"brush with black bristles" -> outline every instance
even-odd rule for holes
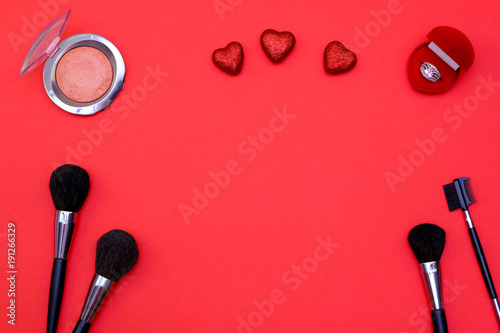
[[[117,229],[109,231],[98,240],[96,252],[95,274],[92,282],[79,320],[72,333],[83,333],[88,332],[93,318],[101,303],[113,282],[117,282],[127,274],[138,261],[138,247],[133,237],[128,233],[122,230]]]
[[[55,226],[55,257],[53,264],[50,288],[48,313],[47,322],[47,333],[56,333],[57,327],[63,294],[67,263],[67,256],[74,228],[74,223],[76,219],[76,215],[80,210],[88,194],[90,183],[88,173],[83,169],[75,165],[67,164],[59,167],[52,173],[50,180],[50,189],[54,205],[56,209]]]
[[[409,233],[408,240],[415,256],[420,264],[422,271],[424,280],[430,297],[432,323],[435,333],[448,333],[448,328],[445,313],[443,307],[440,270],[439,261],[443,252],[445,243],[445,231],[437,225],[431,224],[421,224],[414,227]]]
[[[493,304],[499,324],[500,324],[500,307],[493,281],[486,260],[477,232],[474,226],[468,210],[469,205],[477,201],[471,189],[470,178],[462,177],[454,180],[453,183],[443,185],[444,191],[450,212],[460,208],[463,210],[468,227],[469,233],[479,266],[491,300],[492,300]]]

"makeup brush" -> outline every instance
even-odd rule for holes
[[[89,331],[92,319],[113,282],[117,282],[127,274],[138,261],[138,247],[133,237],[128,233],[122,230],[117,229],[109,231],[98,240],[96,252],[95,274],[92,282],[79,320],[72,333],[84,333]]]
[[[443,188],[450,212],[460,208],[463,210],[467,224],[469,233],[479,266],[491,300],[492,300],[498,321],[500,324],[500,307],[493,281],[485,257],[477,232],[474,226],[468,210],[469,205],[477,201],[471,189],[470,178],[462,177],[454,180],[453,183],[443,185]]]
[[[54,205],[56,209],[55,226],[55,258],[53,263],[49,299],[48,315],[47,320],[47,333],[56,333],[64,287],[67,263],[67,257],[75,222],[76,215],[80,210],[87,196],[90,184],[88,173],[83,169],[75,165],[67,164],[59,167],[52,173],[50,180],[50,189]]]
[[[421,224],[414,227],[409,233],[408,240],[415,256],[420,264],[424,280],[430,297],[431,309],[431,313],[433,328],[435,333],[447,333],[448,330],[445,313],[443,307],[440,270],[439,261],[443,252],[445,243],[445,231],[437,225],[431,224]]]

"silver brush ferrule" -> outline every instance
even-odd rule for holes
[[[472,219],[468,211],[469,210],[464,210],[465,218],[469,229],[475,228],[474,227],[472,220]]]
[[[90,287],[80,318],[83,321],[90,323],[106,294],[112,285],[113,281],[102,276],[96,273]]]
[[[430,297],[430,301],[432,309],[433,310],[443,309],[442,292],[440,270],[439,261],[433,261],[420,264],[422,269],[423,277]]]
[[[57,210],[55,220],[55,259],[66,259],[67,257],[70,244],[74,228],[74,222],[76,213],[67,211]]]

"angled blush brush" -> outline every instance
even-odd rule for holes
[[[122,230],[114,229],[101,236],[97,243],[95,269],[95,274],[89,289],[87,297],[79,320],[74,328],[73,333],[84,333],[90,330],[91,322],[101,303],[113,283],[118,281],[128,273],[138,261],[138,247],[133,237],[128,233]]]
[[[53,263],[50,288],[48,312],[47,323],[47,333],[56,333],[57,327],[64,289],[68,252],[73,232],[76,215],[80,210],[87,196],[90,184],[88,173],[83,169],[75,165],[66,164],[59,167],[52,173],[50,180],[50,188],[53,201],[56,209],[55,226],[55,258]]]
[[[440,268],[439,261],[443,252],[445,243],[445,231],[437,225],[431,224],[421,224],[414,227],[409,233],[408,240],[414,254],[420,264],[426,286],[429,294],[431,307],[431,314],[434,333],[448,333],[447,321],[443,307]]]
[[[443,185],[443,187],[448,206],[450,212],[460,208],[464,213],[468,228],[469,233],[475,253],[484,281],[495,310],[498,321],[500,325],[500,307],[493,281],[487,263],[477,232],[475,228],[468,210],[469,205],[477,201],[473,193],[469,178],[462,177],[454,180],[453,183]]]

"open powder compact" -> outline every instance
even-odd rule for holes
[[[61,36],[65,29],[71,10],[54,19],[39,35],[25,58],[20,75],[23,76],[31,72],[45,61],[43,73],[43,81],[46,92],[55,104],[70,113],[82,115],[90,115],[107,108],[124,87],[125,66],[122,56],[116,47],[108,40],[98,35],[85,33],[71,36],[61,41]]]

